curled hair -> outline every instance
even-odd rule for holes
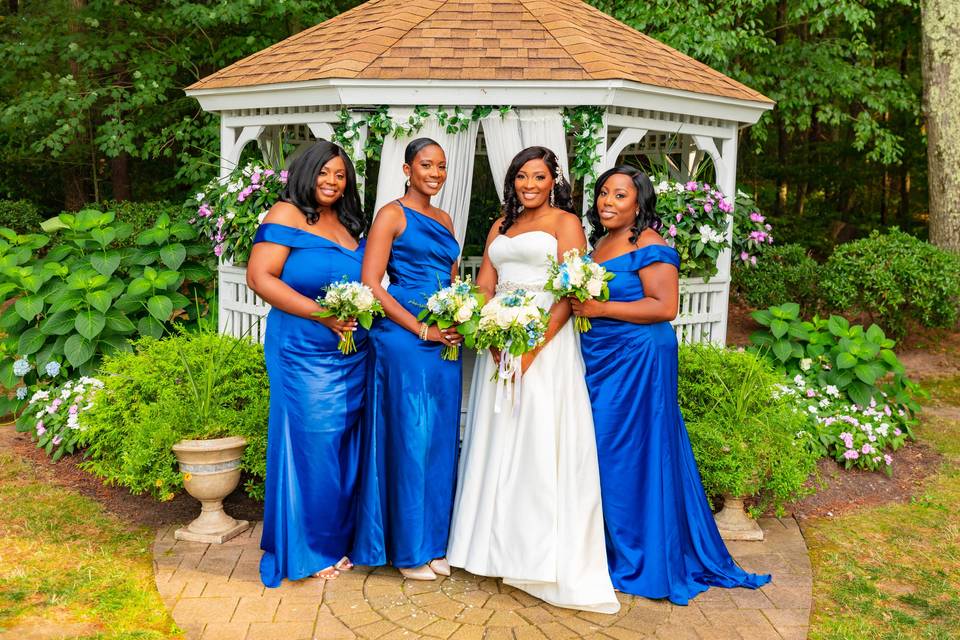
[[[591,245],[595,245],[606,233],[606,228],[602,225],[597,206],[597,201],[604,184],[612,175],[621,174],[630,178],[635,186],[637,194],[637,213],[631,228],[630,244],[634,244],[643,230],[649,228],[657,231],[663,226],[656,211],[657,197],[649,177],[639,169],[629,165],[620,165],[605,171],[598,177],[594,186],[594,193],[592,203],[586,214],[586,218],[591,226],[590,241]]]
[[[317,178],[324,165],[335,157],[340,157],[345,166],[346,182],[343,193],[333,206],[339,220],[354,238],[359,238],[366,226],[366,218],[360,203],[354,166],[346,152],[336,144],[321,139],[292,162],[288,171],[288,181],[279,199],[295,206],[304,214],[308,224],[315,224],[320,217],[317,211],[316,186]]]
[[[555,153],[547,148],[539,146],[532,146],[521,151],[513,158],[506,172],[504,187],[503,221],[500,226],[499,233],[504,234],[516,221],[524,209],[516,192],[515,180],[517,175],[522,167],[531,160],[540,159],[544,161],[550,173],[554,177],[553,198],[555,207],[575,215],[570,183],[563,175],[560,169],[559,161]]]

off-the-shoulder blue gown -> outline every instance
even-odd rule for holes
[[[441,358],[442,343],[425,341],[387,318],[378,318],[370,332],[370,363],[368,367],[367,397],[361,447],[361,475],[358,503],[357,541],[350,558],[359,565],[392,565],[403,568],[421,566],[433,559],[445,556],[455,489],[461,403],[461,361],[446,361]],[[407,224],[403,232],[394,240],[387,267],[390,283],[388,292],[415,317],[421,311],[428,297],[440,288],[449,285],[452,268],[459,256],[459,245],[449,230],[436,220],[401,204]]]
[[[260,565],[261,578],[266,587],[278,587],[282,579],[301,579],[334,564],[351,550],[355,527],[355,487],[357,475],[359,426],[364,398],[368,335],[361,327],[355,332],[356,352],[345,356],[338,349],[339,337],[321,323],[272,308],[268,315],[264,349],[270,384],[270,404],[265,485],[264,526],[260,544],[264,552]],[[343,279],[360,280],[363,245],[352,251],[328,239],[293,227],[267,223],[260,226],[253,241],[279,244],[291,248],[279,279],[298,292],[312,299],[321,295],[325,286]]]
[[[592,329],[580,337],[595,425],[609,568],[614,587],[623,592],[653,598],[665,598],[682,605],[711,586],[757,588],[769,582],[771,576],[746,573],[735,564],[720,537],[706,497],[677,400],[678,370],[678,342],[670,323],[638,324],[600,317],[592,319]],[[665,245],[649,245],[601,263],[616,276],[609,283],[611,301],[635,301],[645,296],[638,270],[658,261],[680,267],[678,252]]]

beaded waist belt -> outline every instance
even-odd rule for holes
[[[545,283],[524,283],[507,280],[498,281],[494,292],[498,295],[522,289],[530,293],[541,293],[545,291]]]

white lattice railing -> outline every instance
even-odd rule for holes
[[[712,342],[720,344],[724,343],[725,321],[728,307],[726,298],[727,280],[715,278],[706,283],[702,278],[685,278],[680,281],[680,305],[678,317],[673,323],[678,341],[686,343]],[[262,343],[265,335],[266,317],[270,307],[246,286],[246,269],[222,264],[218,269],[219,281],[219,332],[239,336],[248,334],[254,339]],[[475,279],[481,258],[469,257],[461,261],[461,277],[468,275]]]

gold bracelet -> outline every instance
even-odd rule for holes
[[[419,332],[419,336],[420,340],[426,340],[429,327],[426,323],[421,323]]]

